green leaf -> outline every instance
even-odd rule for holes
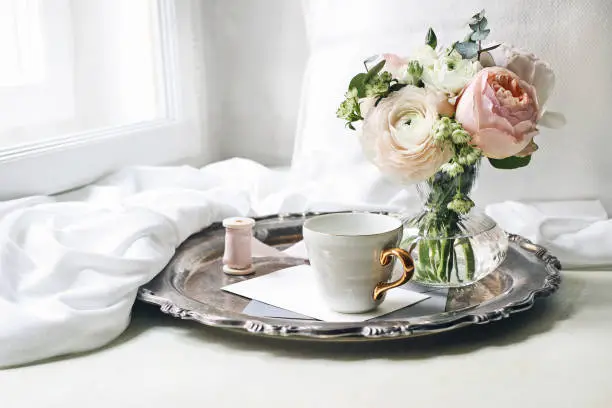
[[[355,88],[357,89],[359,99],[360,98],[365,97],[365,79],[367,74],[365,73],[360,73],[356,75],[355,75],[351,80],[348,88],[349,90]]]
[[[395,83],[389,87],[389,92],[392,92],[397,91],[407,86],[407,84]]]
[[[475,42],[463,41],[465,42],[457,43],[455,47],[455,48],[461,55],[464,59],[470,59],[475,57],[478,53],[478,46]]]
[[[484,30],[487,29],[488,23],[488,22],[487,18],[483,15],[482,19],[479,22],[478,26],[480,30]],[[484,9],[483,12],[484,14]]]
[[[368,82],[370,80],[380,72],[384,66],[386,62],[384,59],[381,61],[369,70],[365,75],[364,80],[364,84]]]
[[[434,51],[437,46],[437,37],[435,33],[432,28],[429,28],[428,32],[427,33],[425,41],[427,45],[429,45],[433,50],[434,48]]]
[[[377,55],[373,55],[364,60],[363,63],[366,69],[366,73],[368,70],[368,66],[380,58],[380,55],[376,54]]]
[[[514,156],[503,159],[495,159],[489,158],[489,162],[490,162],[492,166],[498,169],[514,169],[524,167],[530,163],[531,159],[531,155],[523,157]]]
[[[495,49],[501,46],[501,44],[496,44],[496,45],[485,48],[481,50],[481,53],[484,52],[490,51]]]
[[[479,23],[484,18],[485,14],[485,10],[483,9],[478,13],[472,16],[470,23],[470,25]]]
[[[469,23],[469,26],[472,31],[479,31],[484,30],[487,28],[488,24],[488,20],[484,16],[482,19],[477,21],[473,21]]]
[[[473,41],[480,41],[485,40],[488,36],[491,30],[489,29],[485,29],[487,30],[483,30],[475,31],[475,32],[471,34],[470,39]]]

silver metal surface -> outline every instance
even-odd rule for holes
[[[223,286],[288,267],[305,263],[303,259],[287,258],[255,258],[256,274],[249,276],[229,276],[223,273],[221,259],[224,247],[224,228],[218,223],[194,235],[182,244],[169,264],[156,278],[140,289],[138,297],[141,301],[161,306],[161,311],[178,318],[194,320],[206,325],[263,335],[318,340],[372,340],[426,335],[451,330],[473,324],[482,324],[502,319],[532,307],[536,298],[550,295],[557,290],[561,282],[559,261],[544,248],[516,235],[510,235],[510,245],[507,257],[499,268],[473,285],[449,290],[445,312],[406,320],[386,320],[384,316],[374,320],[356,323],[336,323],[313,320],[266,318],[250,316],[242,312],[250,300],[221,290]],[[317,214],[310,213],[272,216],[258,219],[254,231],[254,236],[264,242],[282,249],[302,239],[301,227],[306,218]]]

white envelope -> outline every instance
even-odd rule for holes
[[[393,289],[387,292],[385,301],[376,309],[370,312],[357,314],[347,314],[335,312],[327,308],[317,288],[313,268],[307,264],[284,269],[265,275],[253,278],[226,286],[221,289],[229,292],[317,319],[329,322],[360,322],[384,315],[414,304],[429,298],[431,296],[403,289]]]

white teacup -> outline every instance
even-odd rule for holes
[[[306,220],[303,226],[303,235],[310,262],[315,270],[319,287],[325,301],[330,309],[344,313],[360,313],[372,310],[383,302],[386,291],[399,286],[410,280],[414,272],[413,260],[408,252],[398,248],[403,232],[401,220],[386,215],[366,213],[338,213],[318,216]],[[393,268],[393,256],[399,258],[404,267],[403,275],[396,281],[388,282],[391,277]]]

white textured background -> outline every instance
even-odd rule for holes
[[[268,165],[287,165],[291,159],[299,102],[302,77],[308,53],[301,3],[297,0],[203,0],[203,31],[207,46],[205,58],[208,126],[221,159],[238,156],[251,158]]]
[[[532,51],[550,62],[557,72],[558,83],[549,108],[565,113],[569,125],[560,131],[543,130],[537,141],[541,148],[528,168],[510,172],[494,171],[485,164],[476,197],[482,203],[512,199],[534,200],[540,199],[601,198],[612,211],[612,143],[609,130],[612,85],[612,0],[465,0],[458,2],[443,0],[322,0],[318,1],[246,0],[219,1],[208,0],[207,7],[203,7],[210,44],[207,63],[209,125],[222,157],[244,156],[272,165],[289,164],[295,137],[302,77],[305,65],[307,71],[295,159],[296,166],[314,172],[336,168],[357,159],[353,135],[344,130],[342,122],[335,118],[335,108],[341,99],[350,75],[361,68],[355,61],[374,52],[409,53],[411,48],[421,42],[428,25],[434,26],[441,41],[461,39],[465,33],[464,22],[476,11],[486,7],[493,39],[514,43]],[[307,36],[302,11],[303,5],[309,13]]]

